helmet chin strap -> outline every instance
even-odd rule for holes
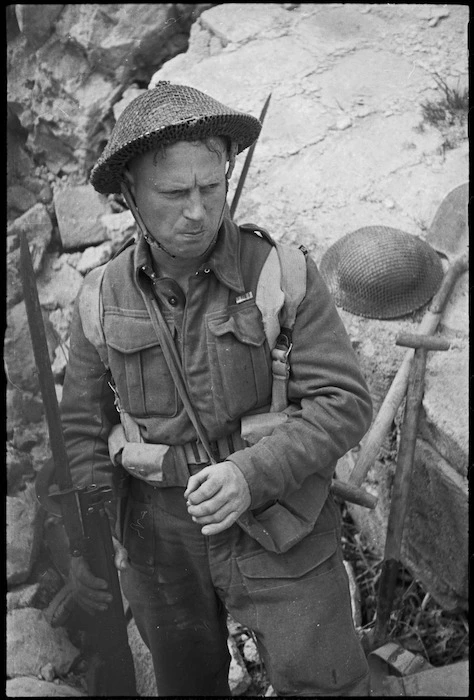
[[[139,212],[127,183],[124,178],[121,181],[121,192],[144,238],[150,246],[157,248],[175,260],[176,256],[170,252],[158,241],[151,236],[148,231]],[[227,201],[227,196],[229,184],[229,179],[232,173],[234,167],[237,144],[232,144],[229,156],[229,166],[225,175],[225,181],[226,195],[219,219],[219,222],[215,234],[203,255],[205,255],[214,245],[221,225],[224,217],[224,213]]]
[[[122,178],[121,185],[121,192],[144,238],[150,246],[156,247],[174,259],[176,256],[172,254],[161,244],[150,235],[142,219],[126,181]]]

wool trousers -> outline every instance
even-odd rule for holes
[[[369,679],[367,662],[353,625],[348,582],[340,548],[340,515],[331,497],[326,503],[313,532],[284,554],[276,554],[265,550],[236,524],[218,535],[205,537],[187,513],[183,488],[156,488],[133,478],[124,531],[124,543],[130,558],[129,566],[121,575],[122,589],[129,602],[139,631],[152,656],[159,696],[229,696],[228,676],[230,659],[227,643],[227,615],[253,632],[271,684],[279,696],[320,696],[369,695]]]

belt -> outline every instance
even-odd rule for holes
[[[212,442],[209,443],[214,457],[217,461],[224,461],[231,454],[236,451],[243,449],[246,445],[239,432],[236,432]],[[190,465],[197,466],[204,466],[210,463],[209,457],[200,440],[186,443],[182,446],[188,466]]]
[[[109,437],[109,453],[113,464],[119,464],[134,477],[158,485],[163,481],[163,462],[168,450],[173,449],[179,462],[188,466],[189,473],[193,474],[211,463],[209,456],[199,440],[189,442],[182,445],[171,446],[159,444],[127,441],[122,425],[118,425],[113,428]],[[210,443],[215,461],[225,461],[229,455],[247,446],[238,431]]]

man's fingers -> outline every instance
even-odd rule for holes
[[[113,536],[113,543],[115,555],[114,558],[114,563],[115,567],[119,570],[125,570],[128,566],[128,553],[124,546]]]
[[[204,469],[189,478],[188,482],[187,487],[184,493],[184,497],[187,499],[189,498],[190,494],[197,490],[200,486],[207,478],[207,474],[205,469]]]
[[[203,469],[203,470],[189,479],[188,486],[184,495],[188,502],[193,505],[197,505],[214,497],[221,488],[221,484],[217,478],[211,478],[217,476],[210,471]]]
[[[192,506],[188,507],[188,511],[194,521],[199,524],[216,523],[223,521],[229,514],[235,510],[231,503],[225,502],[223,504],[212,506],[207,504],[199,506],[193,507]]]
[[[238,513],[232,511],[225,519],[218,523],[206,524],[201,530],[202,534],[208,536],[218,534],[223,531],[230,527],[238,518]]]
[[[70,577],[73,593],[75,599],[82,609],[91,614],[98,611],[105,610],[112,599],[112,595],[107,590],[107,584],[104,580],[93,575],[87,563],[83,557],[72,557],[71,562]]]

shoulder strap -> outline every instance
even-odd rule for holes
[[[300,247],[299,248],[276,242],[276,247],[281,269],[281,288],[284,294],[284,305],[280,316],[281,326],[292,330],[295,320],[298,306],[306,295],[306,253],[304,248]]]
[[[86,337],[95,347],[104,365],[108,370],[108,357],[107,348],[103,328],[103,310],[101,290],[102,282],[106,264],[105,264],[94,269],[86,275],[78,299],[78,304],[84,333]]]
[[[274,241],[274,246],[270,252],[261,270],[256,293],[256,303],[261,312],[265,332],[272,356],[272,366],[273,380],[271,412],[278,412],[287,407],[287,384],[290,370],[289,355],[292,345],[292,332],[298,307],[306,293],[306,250]]]

